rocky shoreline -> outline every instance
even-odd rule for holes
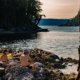
[[[69,63],[78,64],[78,60],[70,58],[61,58],[57,56],[59,55],[56,55],[50,52],[42,50],[43,49],[39,49],[35,48],[36,49],[31,49],[29,50],[29,54],[34,63],[34,65],[35,63],[37,67],[34,69],[33,69],[26,67],[20,67],[20,59],[19,61],[20,54],[17,54],[15,50],[14,53],[15,51],[15,54],[11,63],[11,64],[8,65],[5,69],[5,80],[70,80],[70,78],[76,78],[77,73],[76,75],[75,73],[69,74],[65,74],[59,70],[61,69],[65,69]]]

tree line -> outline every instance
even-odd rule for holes
[[[80,24],[80,9],[78,13],[72,20],[74,22],[76,22]]]
[[[41,5],[42,5],[40,1],[38,0],[0,0],[0,27],[12,27],[17,26],[15,27],[20,26],[24,26],[25,24],[28,25],[32,23],[35,23],[36,24],[38,19],[38,17],[39,19],[41,15],[40,14],[41,10],[42,12]]]

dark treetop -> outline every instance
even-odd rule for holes
[[[27,26],[31,25],[29,26],[36,24],[38,24],[38,21],[41,16],[40,13],[42,11],[41,6],[40,8],[41,2],[38,0],[0,0],[0,27],[4,28],[3,27],[6,29],[9,29],[13,27],[18,27]]]

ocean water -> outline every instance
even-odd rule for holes
[[[4,47],[3,48],[7,47],[15,49],[20,49],[18,48],[27,49],[38,48],[49,51],[61,57],[69,57],[73,58],[78,59],[78,48],[80,44],[79,41],[79,33],[80,35],[79,31],[79,27],[67,27],[63,26],[65,27],[51,26],[39,26],[43,28],[48,28],[49,30],[49,32],[40,32],[36,34],[37,35],[32,38],[23,39],[15,40],[14,38],[14,41],[4,42],[5,43],[1,42],[0,43],[0,47]]]

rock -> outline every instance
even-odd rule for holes
[[[26,67],[20,67],[20,61],[19,57],[20,59],[20,53],[18,56],[16,52],[14,53],[16,53],[13,58],[13,60],[11,60],[10,64],[4,69],[6,69],[5,71],[6,73],[5,78],[8,80],[68,80],[64,77],[66,76],[58,69],[64,69],[67,65],[69,63],[77,63],[77,60],[70,58],[61,58],[57,56],[59,55],[56,55],[50,52],[42,50],[43,49],[34,48],[36,49],[33,49],[29,50],[29,55],[33,61],[33,65],[35,65],[35,68],[28,69],[30,68]]]
[[[60,59],[59,58],[57,55],[53,54],[52,55],[51,53],[50,58],[56,59]]]
[[[64,64],[58,63],[54,63],[54,66],[52,67],[59,69],[63,69],[67,66]]]
[[[17,66],[16,68],[16,66],[14,67],[8,68],[7,73],[6,71],[6,76],[5,76],[7,80],[11,79],[11,80],[15,79],[16,80],[45,80],[43,79],[50,80],[48,79],[53,80],[55,80],[53,79],[58,80],[62,75],[59,74],[62,72],[58,71],[51,71],[53,70],[49,71],[50,70],[45,67],[42,68],[42,67],[39,69],[30,69],[30,70],[27,68],[25,68]],[[37,61],[37,63],[38,63],[38,62]],[[39,62],[39,64],[40,64],[40,63]],[[63,76],[64,76],[64,75],[63,74]]]
[[[66,62],[71,63],[78,64],[78,60],[70,58],[69,56],[68,58],[64,58],[63,61]]]
[[[35,62],[34,64],[36,68],[41,67],[43,67],[43,64],[39,62]]]

